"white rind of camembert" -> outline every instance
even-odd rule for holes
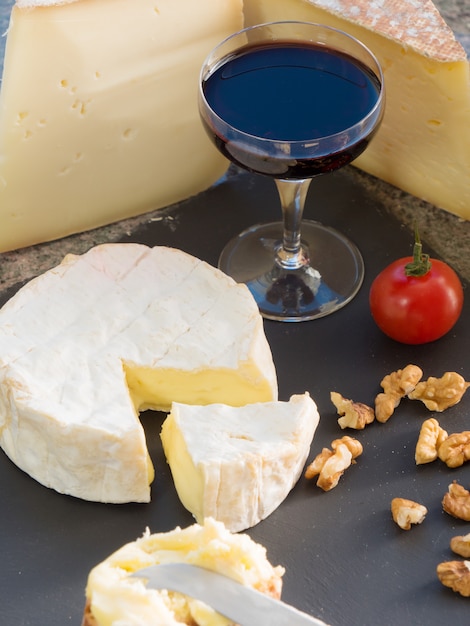
[[[23,0],[14,5],[7,34],[3,75],[0,86],[0,251],[16,249],[100,226],[172,204],[194,195],[209,187],[223,175],[229,164],[207,137],[199,118],[197,100],[199,70],[207,54],[221,40],[243,26],[242,0],[73,0],[69,1]]]
[[[309,393],[301,395],[293,395],[288,402],[275,402],[257,403],[241,407],[232,407],[221,404],[206,406],[191,406],[173,403],[171,412],[163,424],[161,435],[164,450],[180,500],[199,523],[209,516],[221,521],[233,533],[253,526],[268,516],[284,501],[302,472],[319,419],[317,408]]]
[[[470,219],[470,68],[465,51],[431,0],[267,0],[244,0],[245,21],[247,25],[276,20],[301,20],[322,23],[342,30],[356,37],[372,50],[380,63],[384,74],[386,97],[385,115],[380,129],[366,150],[354,163],[362,169],[414,195],[465,219]]]
[[[201,404],[220,402],[236,405],[277,399],[276,372],[258,308],[248,290],[206,263],[175,249],[134,244],[103,244],[80,256],[68,255],[61,264],[25,285],[0,311],[0,445],[13,462],[39,482],[62,493],[88,500],[108,502],[149,501],[153,472],[138,411],[148,408],[169,410],[172,401]]]

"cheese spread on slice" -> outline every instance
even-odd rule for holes
[[[164,450],[181,503],[201,522],[208,516],[223,522],[233,533],[253,526],[271,514],[286,498],[302,472],[319,419],[317,408],[309,394],[293,395],[288,402],[274,402],[256,403],[241,407],[214,404],[207,406],[191,406],[173,402],[171,412],[163,424],[161,435]]]
[[[203,626],[227,626],[232,623],[201,602],[177,593],[147,589],[143,579],[132,578],[128,575],[151,565],[173,562],[186,562],[215,571],[276,598],[281,596],[283,567],[270,565],[265,548],[245,534],[231,534],[222,523],[207,518],[201,525],[195,524],[183,529],[179,527],[169,532],[152,534],[148,531],[139,539],[123,546],[90,571],[86,590],[87,604],[83,626],[110,626],[120,624],[128,626],[175,626],[183,624]]]
[[[199,71],[205,57],[218,42],[242,26],[242,0],[74,0],[68,1],[22,0],[13,7],[7,35],[3,76],[0,87],[0,251],[12,250],[93,228],[175,203],[208,188],[226,172],[228,162],[210,142],[199,119],[197,100]]]
[[[368,148],[354,163],[362,169],[414,195],[465,219],[470,219],[470,70],[465,52],[431,0],[354,0],[245,0],[244,8],[247,25],[268,21],[287,20],[302,20],[322,23],[347,32],[362,41],[377,57],[383,69],[386,89],[386,109],[381,127]]]
[[[138,412],[146,408],[169,410],[172,401],[201,404],[220,402],[236,405],[277,399],[277,378],[259,310],[248,289],[211,266],[179,250],[135,244],[103,244],[80,256],[68,255],[61,264],[25,285],[0,311],[0,445],[15,464],[43,484],[58,491],[88,500],[107,502],[149,501],[152,469]]]

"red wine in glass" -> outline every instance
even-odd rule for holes
[[[230,242],[220,256],[219,267],[239,281],[247,283],[265,317],[288,321],[299,321],[329,314],[349,302],[361,286],[364,271],[362,258],[356,247],[338,232],[315,222],[301,221],[306,193],[312,177],[339,169],[348,164],[364,151],[379,126],[383,111],[383,84],[381,71],[374,57],[360,42],[336,29],[308,23],[279,22],[241,31],[222,43],[210,56],[201,73],[200,96],[201,117],[206,131],[220,151],[235,164],[249,171],[275,178],[280,195],[284,220],[246,231]],[[315,248],[321,258],[320,267],[312,266],[310,259]]]
[[[376,75],[363,63],[344,53],[315,44],[287,42],[254,44],[235,54],[202,82],[204,97],[214,112],[229,125],[247,134],[260,138],[291,142],[337,134],[356,124],[373,108],[378,99],[381,87]],[[358,136],[355,142],[342,147],[333,153],[319,154],[313,152],[295,160],[272,149],[273,171],[264,153],[250,151],[249,143],[241,150],[231,153],[230,137],[221,136],[213,127],[213,139],[220,151],[228,158],[245,169],[277,177],[298,179],[332,171],[349,163],[366,148],[371,136]],[[301,99],[291,95],[301,91]]]

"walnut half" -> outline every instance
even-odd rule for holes
[[[463,596],[470,597],[470,561],[449,561],[441,563],[437,566],[437,575],[442,584]]]
[[[330,392],[330,397],[332,402],[336,408],[339,416],[338,423],[341,428],[364,429],[365,426],[373,422],[375,418],[375,414],[373,409],[365,404],[347,399],[337,392]]]
[[[444,440],[439,448],[438,453],[439,458],[450,468],[455,468],[464,464],[465,462],[470,460],[470,431],[464,431],[460,433],[454,433],[450,435]]]
[[[305,476],[308,480],[318,476],[316,485],[325,491],[329,491],[336,487],[345,470],[354,462],[354,459],[362,453],[362,444],[358,441],[350,437],[345,436],[332,442],[333,451],[328,448],[324,448],[306,468]]]
[[[391,416],[403,397],[413,391],[423,375],[421,368],[412,364],[408,364],[405,368],[400,369],[385,376],[382,380],[380,384],[384,391],[376,396],[375,403],[375,410],[376,418],[380,423],[385,423]]]
[[[415,449],[415,461],[417,465],[428,463],[432,462],[437,459],[440,448],[443,442],[448,438],[448,432],[441,428],[438,421],[434,418],[429,418],[423,422]]]
[[[396,394],[388,393],[378,393],[375,399],[375,413],[377,421],[381,423],[387,422],[392,415],[399,404],[401,400],[402,396]]]
[[[426,507],[414,501],[408,499],[397,497],[392,500],[391,505],[391,510],[393,519],[398,526],[404,530],[409,530],[412,524],[421,524],[423,521],[428,511]]]
[[[465,558],[470,558],[470,533],[463,536],[455,536],[451,539],[450,544],[451,550],[455,553]]]
[[[445,511],[454,517],[467,521],[470,521],[470,492],[455,481],[449,485],[448,490],[442,501],[442,506]]]
[[[336,450],[338,445],[344,445],[348,448],[351,453],[352,457],[352,462],[355,463],[355,459],[363,453],[363,447],[361,443],[356,439],[352,437],[348,436],[343,436],[342,438],[332,441],[331,446],[333,450]]]
[[[402,369],[398,370],[383,378],[381,385],[385,392],[386,393],[393,392],[397,392],[403,397],[413,391],[423,375],[423,370],[418,366],[413,364],[409,364]]]
[[[430,411],[441,412],[459,402],[467,389],[470,385],[461,375],[456,372],[447,372],[440,378],[430,377],[425,381],[418,383],[413,391],[407,394],[409,399],[416,400],[421,400]]]

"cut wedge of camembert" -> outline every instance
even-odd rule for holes
[[[58,491],[89,500],[107,502],[149,501],[153,472],[138,412],[146,408],[169,410],[172,401],[201,404],[220,402],[237,405],[277,399],[277,382],[273,360],[256,303],[245,286],[237,284],[217,269],[179,250],[135,244],[103,244],[80,256],[68,255],[61,264],[28,283],[0,311],[0,445],[13,462],[39,482]]]
[[[173,562],[184,562],[203,567],[230,577],[243,584],[278,599],[281,594],[284,567],[271,565],[264,547],[245,534],[231,534],[222,523],[207,518],[201,525],[195,524],[183,529],[179,527],[169,532],[152,534],[148,531],[139,539],[125,545],[93,568],[89,575],[86,592],[86,608],[82,626],[177,626],[228,626],[233,623],[201,602],[178,593],[148,589],[145,585],[145,579],[133,578],[128,575],[151,565]]]
[[[245,0],[244,7],[246,24],[280,20],[303,20],[323,23],[343,30],[358,38],[376,54],[384,72],[386,91],[386,109],[382,126],[365,152],[354,163],[374,175],[418,197],[466,219],[470,219],[470,70],[465,52],[431,0],[261,0]]]
[[[163,424],[161,435],[164,450],[180,500],[200,523],[208,516],[222,521],[229,530],[236,532],[253,526],[273,512],[283,501],[297,481],[304,466],[319,419],[317,408],[309,393],[293,395],[288,402],[276,402],[256,403],[241,407],[231,407],[226,405],[192,406],[174,403],[171,412]]]

